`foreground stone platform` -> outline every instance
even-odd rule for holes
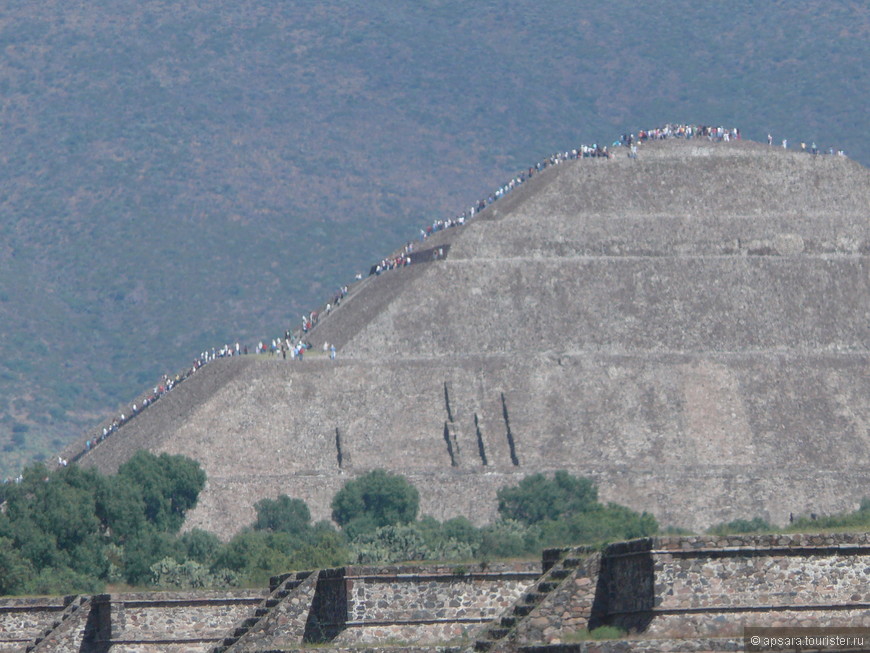
[[[0,652],[46,651],[90,653],[206,652],[257,653],[303,650],[306,644],[333,650],[480,651],[595,651],[606,653],[629,651],[741,651],[743,627],[870,627],[870,534],[654,537],[613,544],[599,550],[576,548],[545,550],[541,563],[501,563],[458,565],[355,566],[274,577],[268,590],[115,594],[59,599],[8,599],[0,601],[0,635],[16,629],[30,636],[0,639]],[[618,626],[629,634],[623,640],[565,643],[600,625]]]

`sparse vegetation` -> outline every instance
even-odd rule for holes
[[[716,525],[708,529],[708,533],[715,535],[740,534],[747,533],[759,533],[770,532],[774,529],[767,521],[759,517],[755,517],[750,520],[742,519],[735,520],[725,523]]]
[[[829,515],[802,515],[795,518],[793,522],[780,528],[772,525],[762,518],[756,517],[749,520],[740,519],[725,523],[716,525],[708,529],[708,533],[718,535],[753,533],[787,533],[833,531],[863,531],[870,530],[870,498],[864,498],[857,509]]]
[[[622,639],[628,636],[627,631],[614,626],[601,626],[592,630],[580,630],[565,634],[562,639],[567,643],[572,643],[586,641],[590,641],[614,639]]]

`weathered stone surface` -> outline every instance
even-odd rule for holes
[[[482,568],[463,569],[447,565],[427,565],[403,567],[349,567],[321,573],[305,640],[321,638],[341,644],[369,644],[391,640],[405,642],[442,642],[460,638],[510,608],[540,574],[541,568],[538,563],[495,563]]]
[[[149,653],[153,651],[208,651],[222,640],[233,626],[252,611],[269,592],[262,590],[250,590],[238,589],[223,591],[128,593],[98,595],[92,598],[91,616],[92,628],[87,645],[97,650],[125,651],[125,653]]]
[[[0,598],[0,651],[14,650],[27,644],[49,627],[63,612],[65,606],[63,597],[41,597],[37,598],[21,597],[19,598]]]
[[[648,636],[675,637],[715,637],[739,635],[744,626],[870,626],[870,566],[870,534],[844,534],[796,535],[755,535],[723,537],[651,538],[611,546],[604,553],[601,575],[605,581],[598,597],[604,613],[615,616],[601,617],[602,621],[641,631]]]
[[[44,631],[27,647],[28,653],[79,653],[87,648],[85,644],[92,604],[88,597],[79,596],[65,598],[66,607],[52,622],[51,631]]]
[[[599,569],[601,557],[599,553],[583,553],[567,553],[567,555],[582,555],[585,559],[554,589],[547,594],[526,619],[521,620],[510,637],[511,641],[518,644],[547,643],[559,642],[568,633],[584,631],[589,628],[599,577]]]
[[[325,340],[339,345],[337,362],[311,357],[300,363],[250,355],[209,364],[83,459],[110,472],[139,448],[191,455],[202,462],[210,481],[186,527],[205,527],[227,537],[252,520],[255,501],[284,492],[308,502],[315,518],[328,517],[331,497],[348,479],[377,466],[404,473],[421,489],[422,511],[443,519],[463,513],[480,524],[494,516],[496,490],[534,472],[562,469],[596,479],[603,498],[652,512],[664,523],[696,529],[731,519],[758,516],[783,524],[791,513],[825,513],[856,508],[870,479],[870,245],[870,172],[844,157],[814,157],[753,144],[668,141],[644,146],[640,159],[582,160],[560,164],[532,178],[465,226],[437,233],[429,243],[451,246],[447,258],[366,278],[309,336],[316,350]]]
[[[319,573],[315,572],[307,577],[275,606],[270,609],[239,641],[228,649],[226,653],[239,653],[250,651],[291,648],[302,644],[309,615],[314,599]]]

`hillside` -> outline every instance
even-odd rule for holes
[[[435,0],[404,7],[382,2],[271,3],[221,0],[65,3],[51,0],[42,3],[6,2],[0,10],[0,90],[0,451],[0,475],[12,474],[35,455],[52,454],[168,372],[180,369],[203,349],[239,339],[250,345],[284,328],[433,219],[455,215],[524,167],[553,152],[592,142],[609,142],[624,132],[681,119],[740,126],[747,137],[841,147],[856,160],[870,163],[870,141],[863,124],[869,88],[865,49],[870,27],[867,6],[852,1],[771,2],[723,9],[724,19],[685,0],[667,3],[647,20],[626,0],[602,3],[550,2],[545,7]]]
[[[696,529],[737,518],[759,516],[781,525],[792,515],[855,509],[870,479],[869,304],[870,172],[846,157],[814,157],[754,143],[671,140],[643,144],[639,158],[578,159],[547,168],[462,226],[440,232],[426,243],[447,249],[446,257],[369,277],[308,336],[317,351],[324,340],[338,345],[338,360],[312,356],[297,362],[267,355],[234,357],[210,363],[82,459],[109,472],[139,447],[196,457],[208,473],[210,483],[188,523],[228,535],[250,521],[255,500],[285,492],[308,502],[315,517],[328,517],[330,497],[350,477],[378,466],[403,473],[421,489],[421,511],[442,519],[462,513],[481,523],[494,516],[496,489],[532,472],[561,469],[597,479],[603,498],[654,513],[661,523]]]

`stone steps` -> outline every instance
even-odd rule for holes
[[[525,593],[522,597],[513,607],[510,614],[501,617],[489,625],[482,633],[482,637],[476,640],[473,647],[475,651],[489,651],[501,641],[505,639],[523,619],[529,615],[546,597],[549,593],[555,590],[582,565],[583,560],[575,555],[575,551],[570,549],[561,553],[561,557],[541,577],[532,590]]]
[[[224,638],[221,643],[212,649],[210,653],[224,653],[234,645],[264,618],[302,583],[313,572],[305,571],[278,576],[271,585],[273,589],[270,595],[259,604],[251,616],[245,619],[233,629],[232,635]]]
[[[50,626],[47,628],[30,643],[24,649],[25,653],[30,653],[38,648],[41,643],[52,635],[65,621],[76,613],[89,599],[87,596],[75,595],[68,598],[69,603],[57,619],[53,620]]]

